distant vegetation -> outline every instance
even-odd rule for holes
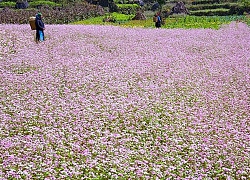
[[[233,21],[239,21],[244,22],[249,25],[250,25],[250,17],[244,16],[245,15],[239,16],[180,16],[176,15],[176,16],[169,17],[164,19],[164,24],[161,28],[181,28],[185,29],[196,28],[204,28],[218,29],[224,24],[228,24]],[[154,23],[153,23],[151,18],[147,18],[146,20],[131,20],[131,16],[127,15],[119,15],[116,13],[112,13],[107,16],[103,16],[87,19],[85,20],[72,23],[73,24],[83,24],[87,25],[91,24],[108,25],[114,25],[126,27],[135,27],[150,28],[154,28]],[[108,17],[114,19],[114,21],[106,22],[102,20]]]
[[[33,1],[29,3],[29,7],[35,8],[41,5],[45,6],[54,7],[60,7],[61,5],[61,4],[50,1],[42,1],[38,0],[40,1]]]
[[[34,16],[39,11],[43,13],[46,24],[60,24],[77,23],[81,22],[86,23],[93,23],[97,19],[102,23],[107,20],[112,23],[123,23],[136,25],[137,22],[140,27],[142,22],[146,24],[142,25],[148,27],[147,23],[153,24],[152,21],[152,17],[155,11],[162,11],[162,16],[166,19],[166,23],[170,18],[178,18],[178,22],[181,18],[178,16],[186,16],[182,14],[177,14],[169,15],[172,9],[178,1],[174,0],[158,0],[160,6],[153,11],[151,7],[155,5],[155,1],[145,0],[143,6],[136,0],[132,1],[124,0],[107,0],[105,6],[100,6],[98,1],[91,0],[86,1],[78,0],[75,1],[71,0],[34,0],[28,1],[28,7],[25,9],[18,9],[16,6],[16,0],[3,0],[0,3],[0,23],[14,23],[23,24],[28,23],[29,16]],[[221,17],[230,16],[237,16],[233,19],[236,19],[241,16],[245,18],[239,18],[248,23],[249,16],[246,15],[250,12],[250,0],[192,0],[182,0],[192,16],[199,16],[203,17],[208,16],[223,16]],[[132,21],[132,17],[139,11],[143,13],[150,11],[153,12],[149,15],[147,15],[147,21]],[[202,27],[207,26],[205,22],[203,26],[199,21],[198,24]],[[187,17],[183,17],[186,21]],[[104,0],[99,2],[105,2]]]
[[[72,22],[81,20],[93,17],[104,15],[104,11],[102,7],[94,5],[84,2],[85,3],[68,4],[64,6],[56,7],[51,7],[47,5],[45,6],[40,7],[37,9],[33,8],[23,9],[11,9],[7,8],[0,10],[0,23],[4,23],[9,24],[9,23],[20,24],[27,24],[29,19],[29,17],[34,16],[38,11],[42,12],[46,24],[67,24]]]

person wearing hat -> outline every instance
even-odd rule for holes
[[[36,27],[36,41],[39,42],[45,41],[44,40],[44,34],[45,26],[42,20],[42,15],[43,14],[39,13],[37,14],[36,15],[35,23]]]

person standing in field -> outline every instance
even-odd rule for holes
[[[37,42],[41,42],[44,41],[44,34],[45,26],[42,20],[42,14],[40,13],[39,12],[36,16],[35,22],[36,28],[36,40]]]
[[[162,19],[160,15],[160,12],[159,12],[157,13],[156,13],[154,18],[155,20],[155,26],[156,28],[160,28],[161,27]]]

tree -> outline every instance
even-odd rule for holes
[[[166,2],[166,0],[157,0],[158,4],[159,2],[160,8],[162,11],[162,7]]]

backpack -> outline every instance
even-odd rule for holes
[[[153,16],[153,22],[157,22],[157,17],[155,16]]]
[[[35,21],[36,17],[31,17],[29,18],[29,22],[31,29],[32,30],[36,30],[36,28]]]
[[[157,22],[161,22],[161,17],[159,16],[157,16]]]

